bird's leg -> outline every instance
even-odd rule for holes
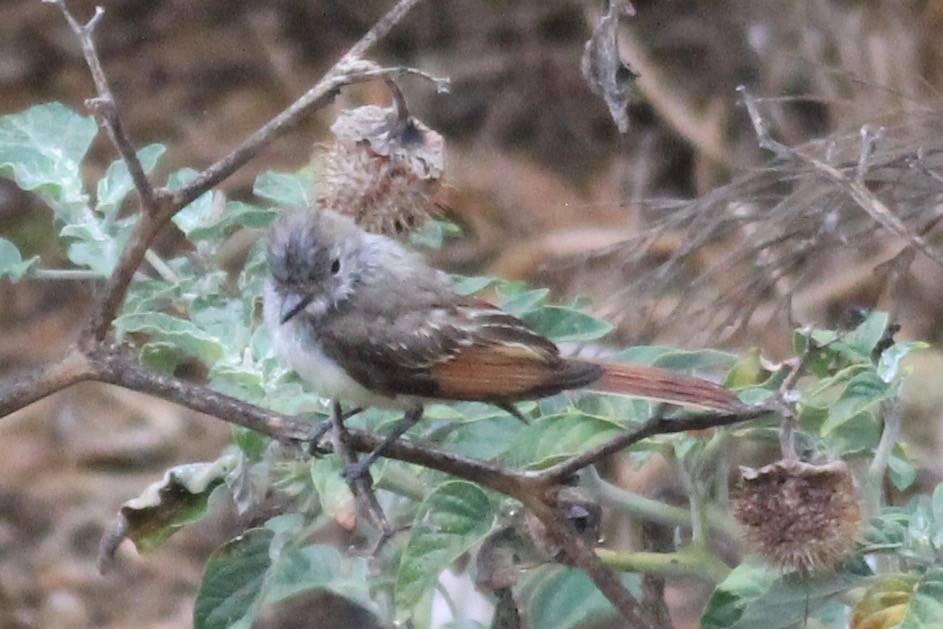
[[[345,479],[349,482],[362,477],[368,473],[370,465],[376,461],[383,452],[387,446],[394,442],[416,424],[420,421],[423,415],[423,407],[419,406],[406,412],[403,419],[396,424],[390,434],[386,436],[382,443],[372,451],[365,457],[356,463],[345,467],[343,474]]]
[[[507,402],[501,402],[493,404],[498,408],[510,414],[526,426],[530,425],[527,419],[513,403]]]
[[[307,448],[308,454],[312,456],[323,456],[329,452],[319,447],[319,443],[324,436],[332,427],[332,421],[329,419],[321,422],[316,425],[306,438]],[[342,422],[358,414],[364,410],[362,407],[355,407],[343,413],[339,402],[335,401],[332,404],[332,418],[335,414],[339,416]]]

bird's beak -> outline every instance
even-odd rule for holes
[[[285,298],[280,311],[280,323],[285,324],[307,306],[312,300],[314,296],[294,293],[288,293]]]

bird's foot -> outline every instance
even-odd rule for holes
[[[369,472],[370,462],[365,459],[364,460],[345,466],[343,470],[342,475],[345,481],[350,484],[362,479],[372,484],[372,479]]]
[[[320,444],[323,438],[332,428],[330,420],[326,420],[316,424],[305,440],[307,447],[307,451],[310,456],[321,458],[332,451],[329,449],[322,448]]]

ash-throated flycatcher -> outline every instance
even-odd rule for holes
[[[448,276],[428,266],[419,254],[409,251],[393,239],[363,231],[347,218],[325,210],[310,210],[282,215],[273,227],[266,255],[271,276],[265,287],[264,318],[271,333],[276,354],[324,397],[362,407],[386,407],[405,411],[404,419],[377,449],[344,474],[349,478],[364,474],[386,445],[398,438],[421,418],[424,404],[431,401],[478,401],[494,404],[522,418],[512,406],[515,402],[540,398],[571,389],[587,389],[663,401],[722,412],[742,411],[744,405],[730,390],[708,381],[658,368],[561,357],[557,346],[515,317],[482,300],[457,295]]]

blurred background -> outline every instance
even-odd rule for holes
[[[829,165],[854,166],[853,179],[935,247],[943,190],[943,123],[940,119],[943,51],[943,0],[770,0],[758,1],[634,0],[639,16],[622,24],[621,53],[640,75],[628,134],[619,134],[603,101],[591,92],[579,71],[583,46],[606,7],[600,0],[426,0],[373,52],[373,58],[452,77],[452,92],[444,96],[417,79],[404,78],[404,90],[416,116],[445,136],[449,153],[440,205],[464,233],[433,256],[437,265],[458,273],[496,275],[549,287],[560,301],[581,294],[593,300],[591,310],[616,325],[612,346],[652,343],[745,350],[758,346],[772,361],[788,357],[794,325],[841,326],[861,308],[890,309],[906,338],[940,342],[943,269],[904,238],[878,226],[858,197],[810,161],[763,151],[736,87],[745,84],[777,140]],[[143,558],[131,557],[105,578],[96,573],[94,559],[100,534],[119,505],[156,480],[169,465],[213,458],[230,437],[227,425],[122,390],[84,384],[26,409],[0,424],[0,623],[3,627],[187,627],[205,555],[248,523],[226,512],[176,536],[165,550]],[[159,177],[183,167],[204,168],[297,98],[392,4],[377,0],[70,0],[69,7],[84,21],[100,3],[107,11],[95,37],[133,142],[168,144]],[[57,9],[38,0],[4,0],[0,5],[0,115],[55,100],[81,111],[93,88],[76,40]],[[95,288],[87,282],[36,281],[15,286],[0,282],[0,366],[6,374],[53,358],[63,348]],[[248,198],[254,178],[266,169],[296,170],[311,161],[339,110],[363,103],[388,104],[388,92],[380,83],[345,90],[334,105],[311,117],[223,185],[229,198]],[[938,430],[943,358],[934,350],[918,356],[918,376],[909,386],[907,434],[925,465],[921,486],[931,486],[941,473]],[[52,268],[63,265],[47,207],[0,179],[0,232]],[[627,470],[616,475],[624,486],[651,494],[667,491],[663,474]],[[103,135],[94,144],[87,175],[94,182],[116,155]],[[223,254],[237,261],[260,235],[249,231],[235,236]],[[679,619],[699,604],[681,588],[671,602]],[[158,246],[168,254],[181,249],[183,237],[168,231]]]

